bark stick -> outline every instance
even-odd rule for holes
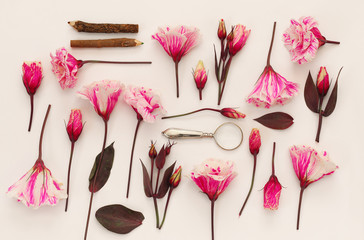
[[[81,21],[70,21],[67,23],[79,32],[83,32],[102,33],[138,33],[139,28],[138,24],[118,24],[102,23],[96,24],[98,23],[89,23]]]
[[[93,48],[112,47],[133,47],[138,46],[143,44],[143,43],[135,39],[125,38],[115,38],[113,39],[107,39],[87,40],[71,40],[70,43],[71,47],[88,48]]]

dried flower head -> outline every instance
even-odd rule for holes
[[[235,26],[234,25],[232,32],[232,34],[230,38],[231,39],[229,42],[229,36],[228,39],[229,43],[228,48],[229,46],[229,51],[230,55],[234,56],[235,55],[242,49],[246,42],[248,38],[251,31],[252,30],[245,29],[247,28],[243,25],[239,24]],[[232,40],[231,38],[232,36]]]
[[[72,109],[70,115],[68,123],[66,127],[66,128],[69,138],[71,142],[76,142],[78,139],[83,129],[82,116],[81,110],[79,109]]]
[[[182,169],[180,165],[174,172],[171,176],[169,180],[170,186],[173,188],[179,187],[178,186],[181,180],[181,177]]]
[[[249,147],[251,154],[256,155],[260,152],[259,151],[261,144],[261,139],[259,131],[259,129],[255,128],[253,128],[250,135],[249,140]]]
[[[330,84],[329,80],[329,76],[327,72],[326,67],[320,67],[319,74],[318,72],[317,80],[316,84],[319,95],[325,96],[327,94]]]
[[[220,113],[224,116],[230,118],[236,119],[245,118],[246,116],[246,115],[232,108],[224,108],[220,110]]]
[[[43,77],[43,73],[42,66],[40,61],[35,61],[33,62],[24,62],[22,66],[22,68],[23,76],[22,74],[23,83],[29,95],[34,95],[37,89],[40,85]]]

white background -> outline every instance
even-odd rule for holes
[[[247,115],[246,119],[236,121],[243,129],[245,137],[242,147],[232,152],[222,151],[210,140],[180,141],[173,148],[167,164],[177,159],[177,165],[182,165],[184,178],[172,196],[166,222],[162,230],[156,230],[153,202],[144,196],[139,157],[149,166],[147,154],[150,140],[156,140],[158,148],[167,141],[159,132],[169,127],[179,127],[210,131],[227,120],[217,113],[207,112],[184,118],[160,121],[153,124],[142,123],[136,145],[130,197],[125,199],[127,174],[133,135],[136,123],[135,112],[121,100],[116,106],[109,122],[108,144],[115,141],[115,161],[109,181],[102,190],[95,194],[88,239],[210,239],[210,201],[187,176],[194,166],[211,157],[234,161],[238,175],[216,203],[215,239],[364,239],[363,148],[363,87],[362,76],[363,32],[362,1],[281,1],[159,1],[38,1],[3,1],[0,11],[1,55],[0,59],[2,88],[0,96],[1,112],[1,123],[0,214],[1,239],[82,239],[89,202],[88,177],[95,156],[102,149],[103,123],[88,101],[80,99],[76,93],[85,84],[104,79],[118,80],[124,83],[148,87],[159,91],[166,110],[172,115],[205,107],[217,107],[217,85],[214,74],[213,44],[220,45],[216,33],[219,19],[223,18],[228,26],[241,23],[252,30],[246,45],[233,61],[221,107],[237,107]],[[30,209],[5,195],[6,189],[31,168],[37,157],[37,146],[42,122],[48,103],[52,106],[45,132],[43,157],[47,167],[51,169],[54,176],[62,182],[66,182],[70,144],[64,125],[72,108],[80,108],[87,123],[76,145],[72,169],[71,196],[68,213],[64,212],[64,200],[54,207],[44,206],[37,210]],[[78,72],[79,80],[74,89],[62,90],[51,70],[49,53],[63,46],[69,49],[69,39],[111,38],[115,37],[135,37],[145,43],[140,47],[124,49],[71,49],[71,53],[78,59],[123,60],[151,60],[153,65],[115,65],[87,64]],[[276,71],[288,79],[300,85],[300,92],[289,104],[261,110],[244,102],[265,65],[274,20],[278,22],[271,62]],[[306,144],[321,150],[327,150],[331,158],[339,167],[335,173],[311,185],[304,193],[300,231],[295,230],[299,190],[299,183],[294,173],[288,150],[292,144]],[[340,45],[326,45],[321,48],[313,62],[303,65],[290,62],[290,57],[281,40],[283,31],[289,26],[289,19],[312,15],[319,23],[319,28],[327,39],[341,41]],[[318,117],[306,107],[303,96],[303,88],[309,69],[315,78],[320,66],[326,66],[331,79],[335,80],[340,67],[345,66],[340,77],[337,108],[329,118],[324,118],[320,144],[314,142]],[[176,26],[181,24],[199,27],[202,36],[201,43],[181,60],[180,67],[180,99],[175,98],[174,62],[151,36],[161,26]],[[118,203],[144,213],[144,224],[127,235],[121,236],[108,231],[101,226],[94,217],[95,211],[102,206]],[[42,60],[45,77],[35,96],[35,107],[32,131],[28,134],[29,100],[21,80],[21,64],[30,60]],[[102,34],[78,33],[66,23],[71,20],[82,20],[92,22],[139,23],[139,34]],[[283,186],[279,210],[271,211],[263,209],[263,187],[271,173],[272,142],[277,141],[276,162],[276,173]],[[253,126],[260,129],[262,145],[258,158],[255,186],[242,216],[238,219],[238,212],[249,189],[253,164],[248,148],[248,137]],[[296,121],[291,128],[281,131],[266,128],[251,119],[273,111],[283,111],[292,115]],[[203,101],[198,101],[198,93],[191,75],[191,69],[195,67],[200,58],[209,71],[209,79],[203,93]]]

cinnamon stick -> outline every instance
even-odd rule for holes
[[[102,23],[96,24],[98,23],[89,23],[81,21],[70,21],[67,23],[79,32],[83,32],[102,33],[138,33],[138,24],[120,24]]]
[[[70,43],[71,47],[88,48],[93,48],[112,47],[133,47],[138,46],[143,44],[143,43],[135,39],[125,38],[115,38],[113,39],[107,39],[87,40],[71,40]]]

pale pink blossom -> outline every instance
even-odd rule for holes
[[[273,210],[277,210],[279,206],[279,201],[281,193],[282,187],[277,177],[273,174],[269,179],[267,183],[265,184],[264,189],[264,208]]]
[[[66,127],[67,132],[70,140],[72,142],[76,142],[78,139],[83,129],[82,116],[80,109],[72,109],[71,112],[68,123]]]
[[[250,34],[251,30],[249,30],[243,25],[239,24],[235,26],[234,25],[232,32],[232,40],[230,40],[230,42],[228,38],[229,48],[229,51],[230,55],[234,56],[235,55],[242,49],[246,42]]]
[[[321,153],[318,152],[314,149],[308,146],[292,146],[290,149],[290,154],[292,161],[294,170],[300,182],[300,187],[305,188],[312,183],[317,181],[326,175],[329,175],[335,172],[338,167],[332,162],[329,159],[327,152],[325,151]]]
[[[41,62],[37,61],[33,61],[35,62],[24,62],[22,66],[22,70],[23,74],[22,79],[23,79],[23,83],[29,95],[34,95],[37,89],[40,85],[43,77],[43,72]]]
[[[213,159],[207,159],[200,165],[195,168],[191,173],[191,178],[202,191],[208,196],[211,201],[215,201],[219,196],[227,188],[230,183],[236,176],[236,172],[233,172],[234,168],[233,162]]]
[[[86,99],[90,101],[98,115],[102,117],[104,121],[108,121],[111,114],[118,100],[118,99],[124,88],[124,84],[122,84],[118,81],[110,80],[101,80],[103,81],[94,82],[86,86],[84,86],[82,91],[78,92],[80,94]]]
[[[269,108],[273,105],[278,103],[283,105],[293,97],[298,91],[298,84],[291,82],[287,80],[282,76],[273,70],[274,69],[270,66],[266,66],[263,72],[256,83],[253,90],[247,98],[247,102],[255,104],[258,107],[262,107]]]
[[[36,209],[43,205],[53,205],[57,204],[59,200],[67,198],[67,194],[66,194],[64,189],[62,183],[58,182],[52,175],[50,170],[45,166],[43,160],[37,160],[34,166],[22,177],[14,184],[8,188],[7,194],[12,197],[16,198],[27,206]]]
[[[124,95],[124,99],[126,103],[132,107],[136,112],[138,114],[142,117],[143,121],[147,122],[152,123],[158,118],[164,115],[166,112],[161,103],[159,95],[154,92],[150,89],[142,87],[128,86],[125,91]]]
[[[82,61],[77,60],[77,59],[70,54],[65,48],[61,48],[56,50],[55,56],[52,55],[52,52],[50,55],[52,59],[51,62],[52,66],[52,70],[58,79],[62,89],[69,88],[73,88],[75,85],[77,81],[77,76],[76,76],[79,69],[82,65],[80,65]]]

